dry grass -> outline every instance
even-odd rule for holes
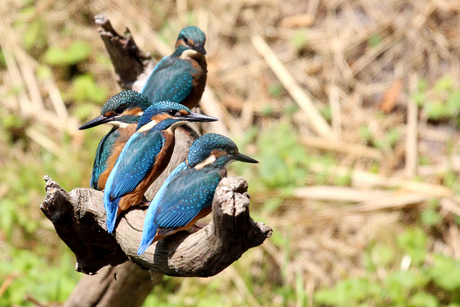
[[[94,27],[88,27],[88,22],[95,14],[106,13],[118,31],[128,26],[140,48],[161,56],[170,53],[173,40],[182,26],[186,25],[191,12],[198,26],[206,31],[209,71],[204,110],[222,118],[223,125],[217,130],[238,137],[254,124],[262,131],[284,118],[283,111],[293,100],[301,109],[293,119],[302,144],[313,153],[331,153],[339,159],[341,166],[333,171],[338,174],[351,173],[350,187],[319,186],[299,187],[274,215],[262,214],[267,223],[290,238],[290,258],[270,241],[263,244],[263,250],[279,270],[286,266],[287,280],[293,284],[297,273],[302,271],[308,295],[321,285],[331,285],[345,276],[359,276],[363,274],[361,255],[371,241],[391,242],[406,224],[412,224],[429,199],[439,199],[445,230],[429,243],[431,251],[440,251],[460,260],[460,235],[452,216],[460,214],[460,197],[442,184],[439,174],[449,171],[460,172],[460,135],[458,129],[446,121],[430,122],[427,115],[411,98],[421,78],[428,81],[427,97],[435,97],[433,82],[448,74],[456,87],[460,78],[460,26],[458,1],[438,0],[427,1],[333,0],[290,1],[224,0],[211,2],[178,0],[175,4],[160,4],[149,1],[89,1],[76,0],[67,5],[57,1],[39,1],[35,15],[45,14],[50,32],[48,36],[49,44],[66,45],[72,40],[68,37],[62,38],[56,29],[65,25],[80,39],[88,42],[99,52],[103,47]],[[59,143],[65,130],[75,139],[81,138],[77,119],[69,113],[60,93],[70,84],[55,79],[52,74],[41,80],[36,73],[40,60],[30,56],[19,43],[20,31],[12,26],[20,14],[15,1],[2,1],[1,8],[0,46],[8,68],[1,72],[0,106],[33,121],[25,133],[32,141],[59,156]],[[402,136],[393,147],[376,148],[362,140],[359,131],[362,126],[368,127],[375,139],[383,139],[389,129],[396,128]],[[94,73],[97,82],[109,88],[112,95],[118,91],[109,69],[91,60],[87,69]],[[235,271],[230,269],[224,277],[235,280],[237,288],[252,306],[259,306]],[[256,203],[262,203],[278,193],[274,191],[252,197]],[[270,93],[271,87],[281,84],[284,89],[275,99]],[[328,123],[320,111],[329,106],[331,117]],[[369,171],[375,161],[380,165],[379,175]],[[431,165],[419,166],[419,156],[427,158]],[[272,116],[263,115],[267,105],[274,111]],[[321,172],[322,165],[312,167],[312,173]],[[12,88],[20,88],[17,95],[9,94]],[[161,39],[157,31],[166,24]],[[32,21],[35,16],[30,16],[24,22]],[[249,257],[258,257],[255,250]]]

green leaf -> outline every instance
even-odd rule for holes
[[[307,294],[305,290],[305,283],[301,272],[296,272],[296,282],[295,287],[297,306],[299,306],[303,307],[307,306]]]
[[[427,226],[433,226],[438,225],[441,223],[442,219],[441,217],[436,210],[430,209],[426,210],[421,213],[421,219],[423,224]]]
[[[408,230],[402,234],[398,236],[397,241],[399,247],[410,256],[412,261],[415,265],[419,265],[425,260],[426,254],[427,235],[423,231],[421,228],[414,228]]]
[[[307,39],[308,35],[307,31],[303,30],[297,30],[292,37],[292,42],[293,46],[297,49],[300,49],[306,46],[307,44]]]
[[[446,104],[445,106],[442,102],[436,101],[438,102],[429,102],[425,104],[424,109],[424,110],[427,114],[429,119],[436,120],[438,120],[448,116],[448,110]]]
[[[265,209],[268,213],[272,213],[275,211],[279,208],[283,201],[281,198],[277,197],[275,197],[267,200],[264,205],[264,211]]]
[[[434,260],[434,264],[428,268],[428,274],[433,280],[436,285],[441,287],[449,291],[458,291],[460,288],[460,262],[453,259],[444,255],[435,255]]]
[[[16,215],[15,208],[15,204],[12,200],[8,199],[4,199],[0,201],[0,214],[1,218],[0,221],[0,226],[1,230],[5,233],[8,238],[10,238],[12,234],[14,220]]]
[[[49,78],[53,76],[51,75],[53,74],[50,68],[46,66],[42,65],[41,65],[37,67],[36,71],[36,75],[39,80],[44,80]]]
[[[349,173],[341,176],[337,176],[334,181],[335,185],[340,186],[350,186],[352,181],[351,172]]]
[[[394,261],[395,257],[395,253],[394,249],[390,248],[390,247],[385,245],[379,244],[380,245],[376,245],[372,252],[376,254],[382,266],[386,266],[390,264]]]
[[[90,44],[82,41],[74,41],[68,48],[64,48],[55,46],[51,46],[45,53],[44,58],[47,63],[51,65],[73,65],[79,62],[87,59],[91,53],[92,49]]]
[[[426,94],[423,92],[417,92],[413,94],[412,94],[411,98],[416,102],[418,106],[422,106],[426,103],[427,99]]]
[[[428,83],[426,79],[420,79],[418,82],[418,90],[421,91],[426,91],[428,86]]]
[[[389,297],[395,302],[404,302],[411,291],[418,289],[424,286],[428,283],[428,278],[421,274],[410,271],[396,271],[389,274],[384,281],[384,284],[387,291]]]
[[[434,88],[435,92],[439,95],[443,94],[444,91],[451,91],[453,87],[453,82],[451,77],[449,76],[445,76],[441,78],[435,83]]]
[[[409,304],[410,306],[423,307],[438,307],[439,303],[437,299],[434,295],[424,292],[417,292],[416,294],[409,299]]]
[[[81,104],[76,107],[73,112],[75,116],[82,120],[87,120],[90,115],[93,114],[94,109],[95,109],[94,105],[88,104]]]
[[[272,235],[270,238],[270,240],[275,246],[280,247],[284,247],[285,245],[286,239],[283,235],[281,231],[277,230],[274,227]]]
[[[267,188],[275,188],[300,185],[304,183],[307,177],[308,173],[306,166],[308,162],[308,156],[304,147],[300,145],[296,135],[291,124],[282,124],[274,128],[265,130],[258,138],[257,143],[260,155],[256,157],[260,163],[257,168],[257,171],[261,181]]]
[[[389,147],[394,147],[397,142],[400,138],[400,132],[398,128],[389,129],[386,135],[386,140]]]
[[[360,137],[363,141],[368,142],[372,139],[372,134],[368,126],[362,126],[360,127],[359,128],[359,133]]]
[[[371,296],[378,295],[379,291],[375,284],[364,278],[350,278],[345,280],[338,282],[334,288],[330,289],[322,289],[315,292],[314,297],[316,303],[335,306],[354,306],[363,301],[366,297]]]
[[[273,107],[271,106],[272,105],[266,104],[262,107],[261,113],[265,116],[269,116],[273,115]]]
[[[277,83],[273,83],[275,84],[271,84],[268,89],[269,95],[275,98],[281,96],[284,91],[284,87],[281,84]]]
[[[23,42],[26,49],[29,50],[33,47],[39,47],[44,48],[47,42],[46,29],[46,24],[41,17],[34,19],[27,28],[24,34],[23,38]]]
[[[324,118],[325,120],[330,121],[332,118],[332,111],[330,106],[329,105],[325,105],[322,109],[321,107],[321,114]]]
[[[450,115],[450,117],[453,117],[458,115],[460,111],[460,90],[457,89],[451,93],[447,99],[446,103],[447,105],[446,107],[448,112]]]
[[[106,90],[98,86],[91,75],[85,74],[86,75],[79,76],[75,78],[72,84],[72,90],[71,90],[73,97],[76,101],[92,101],[100,104],[104,103],[107,99],[108,94]]]
[[[286,113],[288,115],[292,115],[296,113],[300,110],[299,106],[295,103],[294,102],[290,102],[287,106],[284,107],[284,113]]]
[[[374,33],[369,37],[368,42],[371,47],[375,47],[380,44],[382,40],[380,35],[378,33]]]

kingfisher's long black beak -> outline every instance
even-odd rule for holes
[[[258,161],[252,158],[241,153],[236,154],[230,155],[231,158],[242,162],[251,163],[259,163]]]
[[[199,44],[195,44],[194,46],[193,44],[194,49],[203,54],[204,55],[208,54],[207,53],[206,50],[205,50],[203,45]]]
[[[192,112],[190,115],[179,117],[175,117],[175,119],[179,119],[184,121],[195,122],[209,122],[218,121],[218,119],[217,118],[201,114]]]
[[[91,120],[79,127],[79,130],[84,130],[93,127],[109,122],[113,120],[113,117],[106,117],[101,115]]]

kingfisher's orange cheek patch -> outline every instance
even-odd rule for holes
[[[189,115],[189,112],[183,109],[178,112],[183,116],[185,116]]]
[[[227,154],[225,151],[219,149],[215,149],[211,151],[211,154],[215,156],[216,159]]]
[[[142,113],[142,109],[138,107],[135,108],[126,110],[127,111],[123,112],[123,115],[128,115],[139,116],[140,113]]]
[[[168,118],[170,118],[172,117],[167,114],[165,114],[161,113],[163,114],[158,114],[152,117],[152,120],[156,121],[158,123]]]

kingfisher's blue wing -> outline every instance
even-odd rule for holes
[[[164,144],[164,140],[162,134],[159,132],[148,131],[146,132],[133,134],[123,149],[110,175],[106,185],[106,190],[110,185],[110,191],[105,191],[110,193],[110,199],[115,199],[124,195],[134,190],[136,187],[144,178],[152,168],[155,162],[156,157],[161,150]]]
[[[193,89],[193,77],[192,73],[197,73],[188,61],[168,56],[161,60],[154,69],[141,90],[141,93],[147,96],[152,102],[166,100],[180,103],[190,94]]]
[[[95,189],[98,189],[98,185],[99,177],[105,170],[107,166],[107,161],[112,151],[114,145],[116,141],[119,136],[119,132],[117,128],[112,128],[101,140],[96,151],[95,159],[93,164],[92,175],[90,182],[90,186]]]
[[[141,255],[153,241],[156,235],[158,228],[154,221],[155,214],[157,209],[168,190],[169,183],[179,174],[186,169],[186,164],[187,163],[183,162],[172,171],[156,194],[154,198],[151,202],[147,210],[146,216],[144,222],[142,238],[140,246],[137,254]]]
[[[201,210],[212,204],[215,191],[221,179],[218,169],[204,168],[200,170],[191,169],[185,172],[171,181],[167,187],[167,191],[160,201],[160,204],[156,210],[154,217],[154,223],[160,228],[165,228],[176,229],[185,226],[195,218]]]

